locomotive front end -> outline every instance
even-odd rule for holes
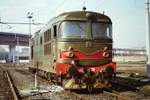
[[[57,51],[56,70],[57,80],[64,88],[68,89],[89,88],[102,88],[110,85],[108,80],[111,80],[115,74],[116,66],[114,62],[112,62],[112,56],[113,58],[112,49],[112,25],[111,21],[107,16],[100,14],[96,13],[84,12],[76,12],[76,16],[75,14],[70,14],[72,20],[65,20],[60,23],[59,30],[59,40],[57,40]],[[90,15],[86,15],[90,13]],[[74,18],[77,17],[76,19]]]

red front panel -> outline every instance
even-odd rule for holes
[[[105,58],[104,53],[108,53],[110,55],[107,57],[111,58],[112,56],[112,51],[104,51],[100,50],[102,51],[97,51],[97,52],[89,55],[85,55],[77,51],[64,51],[60,53],[60,57],[63,58],[68,58],[69,54],[69,53],[73,53],[76,59],[77,58],[81,58],[79,59],[86,58]]]
[[[116,64],[112,62],[112,63],[107,64],[102,66],[98,66],[84,67],[78,66],[76,67],[77,69],[80,73],[84,73],[84,68],[90,69],[94,72],[99,72],[105,69],[106,67],[111,66],[114,70],[115,73],[116,69]],[[66,75],[68,70],[70,66],[70,64],[58,63],[56,65],[56,72],[57,76],[62,75]]]
[[[85,55],[79,52],[80,51],[71,50],[69,51],[64,51],[60,52],[60,57],[61,59],[65,58],[69,58],[69,55],[71,52],[74,56],[71,58],[69,59],[73,59],[71,60],[79,59],[92,59],[90,58],[99,59],[112,58],[112,51],[108,51],[108,50],[106,51],[100,50],[90,55]],[[60,63],[56,63],[56,71],[57,75],[62,75],[63,73],[63,75],[67,74],[67,70],[69,69],[70,64]],[[105,65],[101,66],[97,66],[85,67],[84,68],[91,68],[91,70],[93,70],[95,72],[101,71],[101,70],[105,69],[105,67],[111,66],[114,70],[114,71],[116,70],[116,66],[115,63],[111,63],[113,62],[109,63]],[[83,73],[83,68],[82,66],[75,66],[77,67],[79,72]],[[103,54],[107,53],[106,54],[106,55]]]

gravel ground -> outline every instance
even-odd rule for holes
[[[132,74],[138,74],[140,76],[145,76],[146,78],[147,74],[147,71],[146,62],[117,62],[117,72],[120,72],[121,74],[125,73],[123,74],[129,74],[127,75]]]
[[[13,99],[13,95],[11,90],[10,85],[8,81],[8,79],[5,72],[1,67],[0,65],[0,100],[9,100]]]
[[[9,74],[10,73],[13,80],[23,100],[33,100],[37,99],[44,100],[42,99],[51,100],[85,100],[78,95],[74,93],[69,91],[65,91],[64,89],[59,86],[55,85],[54,84],[47,81],[46,80],[39,77],[37,78],[38,82],[38,87],[39,88],[35,89],[34,84],[34,75],[29,72],[28,73],[28,68],[24,67],[20,67],[20,66],[17,67],[5,66],[6,69],[9,70]]]
[[[8,69],[18,90],[23,100],[33,100],[37,99],[44,100],[42,99],[51,100],[116,100],[115,98],[111,98],[103,94],[77,94],[73,92],[63,90],[62,88],[58,86],[53,84],[54,83],[50,83],[44,79],[38,77],[38,87],[40,88],[36,89],[34,87],[34,75],[29,72],[28,73],[28,68],[24,65],[18,66],[11,64],[7,65],[6,64],[5,68]],[[132,91],[121,92],[120,94],[128,96],[133,99],[130,100],[150,100],[150,95],[149,97],[150,89],[149,91],[150,86],[143,87],[140,92],[130,92]],[[138,71],[138,69],[140,73],[141,69],[144,74],[146,72],[142,70],[144,69],[142,68],[140,69],[136,67],[137,68],[131,67],[126,68],[124,67],[120,67],[122,71],[129,72]]]

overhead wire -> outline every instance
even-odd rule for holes
[[[30,24],[30,23],[18,22],[2,22],[0,19],[1,23],[0,21],[1,26],[3,24],[7,25],[10,24],[17,24],[26,25]],[[50,12],[54,12],[62,6],[63,6],[66,0],[64,0],[60,3],[59,3],[57,7]],[[27,17],[20,17],[19,18],[9,19],[10,20],[14,20],[12,21],[20,19],[25,19]],[[33,25],[44,25],[44,23],[31,23]],[[41,14],[35,14],[37,15],[33,15],[35,16],[39,16]]]
[[[62,6],[64,5],[65,1],[66,1],[68,0],[64,0],[59,4],[58,5],[56,8],[51,11],[50,12],[54,14],[55,14],[57,10]],[[53,13],[54,11],[55,13]]]
[[[108,2],[109,1],[111,0],[105,0],[99,4],[94,8],[97,9]]]
[[[118,17],[117,19],[122,19],[127,17],[131,15],[137,13],[135,12],[141,11],[139,9],[143,10],[140,8],[143,8],[143,6],[141,6],[134,9],[135,10],[130,11],[125,14]]]
[[[64,5],[65,1],[66,1],[68,0],[63,0],[58,6],[51,11],[51,12],[55,12],[57,9],[63,5]],[[12,21],[20,19],[25,19],[27,17],[19,17],[18,18],[8,19],[10,20],[14,20]],[[34,16],[38,16],[42,13],[38,14],[34,14]]]
[[[85,2],[86,4],[86,0],[82,0],[83,6],[82,4],[83,7],[86,6]]]

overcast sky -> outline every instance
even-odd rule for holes
[[[105,14],[109,16],[112,20],[113,24],[114,47],[120,48],[124,48],[145,47],[145,16],[144,1],[146,0],[1,0],[0,3],[0,11],[1,21],[4,22],[28,22],[27,13],[28,12],[33,12],[33,18],[35,23],[45,23],[53,17],[64,12],[69,11],[82,10],[82,6],[84,5],[86,6],[88,11],[94,11],[102,13],[105,10]],[[10,32],[14,32],[28,34],[29,30],[28,25],[13,25],[9,24],[11,25],[1,25],[0,28],[1,31]],[[42,27],[43,26],[32,26],[32,32],[34,32]]]

